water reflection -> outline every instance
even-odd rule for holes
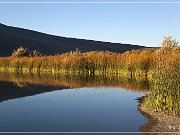
[[[67,87],[61,86],[52,86],[37,84],[33,84],[21,83],[23,82],[16,83],[4,81],[0,81],[0,102],[11,99],[24,97],[29,96],[30,96],[46,92],[54,91],[58,89],[59,90],[64,89],[68,89]]]
[[[37,84],[55,86],[61,86],[73,88],[90,87],[123,87],[126,89],[132,90],[135,91],[141,91],[149,89],[149,81],[145,78],[131,79],[133,78],[125,78],[105,76],[67,76],[69,75],[64,76],[39,74],[40,75],[26,74],[15,74],[1,73],[0,80],[1,81],[13,82],[14,83],[21,88],[22,87],[26,86],[26,84]]]
[[[37,75],[29,74],[16,74],[0,73],[0,111],[0,122],[0,131],[75,131],[119,131],[121,132],[132,131],[130,132],[139,131],[147,121],[145,117],[138,111],[137,107],[138,103],[134,100],[143,96],[145,91],[147,95],[144,98],[142,104],[150,109],[157,111],[161,111],[179,116],[180,110],[180,82],[179,75],[175,72],[169,75],[162,74],[162,76],[157,75],[150,81],[144,78],[133,79],[116,77],[102,76],[65,76],[45,75],[41,74]],[[149,88],[150,90],[148,94],[147,92]]]
[[[138,80],[126,78],[111,77],[103,76],[57,76],[45,75],[19,74],[15,74],[1,73],[0,80],[0,101],[28,96],[32,96],[33,95],[57,90],[73,88],[92,87],[119,87],[124,88],[127,90],[136,92],[147,91],[149,88],[149,83],[147,80],[141,79]]]
[[[77,90],[72,89],[55,91],[28,97],[15,99],[0,103],[0,131],[8,131],[12,132],[17,131],[23,132],[21,131],[42,132],[40,131],[49,132],[51,131],[72,132],[127,132],[128,131],[135,132],[139,131],[139,125],[145,124],[146,120],[138,111],[136,107],[136,103],[134,99],[139,96],[141,96],[144,94],[138,92],[132,94],[132,92],[126,91],[120,88],[81,88]]]
[[[0,78],[0,122],[0,131],[8,131],[13,132],[18,131],[22,132],[35,131],[60,131],[64,132],[71,131],[75,131],[80,132],[84,131],[95,132],[112,132],[110,131],[116,132],[139,131],[139,125],[146,123],[146,118],[140,114],[136,107],[137,105],[136,98],[142,96],[149,87],[149,81],[142,79],[137,80],[135,79],[101,76],[53,76],[49,75],[15,74],[1,73]]]

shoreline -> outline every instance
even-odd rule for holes
[[[173,134],[171,135],[179,135],[180,133],[180,117],[176,116],[173,116],[165,114],[164,113],[151,111],[146,108],[140,103],[138,107],[138,110],[147,118],[148,122],[140,127],[140,131],[144,133],[142,133],[144,135],[148,135],[153,133],[145,133],[146,132],[154,132],[153,135],[161,135],[159,134],[167,135]]]

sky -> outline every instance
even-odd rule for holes
[[[173,37],[178,41],[180,41],[180,3],[123,3],[1,3],[4,1],[0,0],[0,22],[6,25],[24,28],[42,32],[45,33],[66,37],[71,37],[85,39],[89,39],[103,41],[122,43],[127,43],[148,46],[159,46],[163,39],[163,37],[168,35]],[[89,0],[89,2],[113,2],[109,0]],[[88,2],[86,1],[78,0],[63,0],[66,2]],[[3,0],[6,2],[21,2],[19,1],[27,2],[22,0]],[[172,0],[159,0],[159,2],[172,2]],[[37,2],[37,0],[29,0],[28,2]],[[49,0],[38,0],[40,2],[46,2]],[[122,0],[112,0],[115,2],[122,2]],[[129,0],[129,2],[137,2],[137,0]],[[173,0],[176,2],[180,2],[180,0]],[[143,2],[143,0],[138,0],[138,2]],[[156,1],[154,0],[149,0],[149,2]],[[56,1],[61,1],[59,0],[53,0]]]

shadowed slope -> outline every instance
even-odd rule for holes
[[[1,49],[0,56],[7,56],[11,55],[12,51],[16,48],[20,46],[22,46],[31,50],[37,50],[41,52],[42,54],[47,55],[51,55],[59,53],[68,52],[77,48],[82,51],[85,52],[94,50],[103,51],[122,52],[128,51],[134,49],[141,49],[145,47],[143,46],[134,45],[126,44],[114,43],[97,41],[80,39],[70,38],[63,37],[50,35],[39,32],[34,31],[25,29],[8,26],[4,25],[0,23],[0,43]]]

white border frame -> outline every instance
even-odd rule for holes
[[[3,1],[5,2],[0,2],[0,4],[180,4],[180,2],[176,1],[178,2],[173,1],[175,2],[149,2],[151,1],[143,2],[124,2],[126,1],[122,2],[99,2],[101,1],[93,2],[88,1],[86,2],[79,2],[81,1],[73,2],[57,2],[59,1],[55,2],[56,1],[48,2],[42,2],[44,1],[40,2],[41,1],[33,2],[30,1],[26,2],[21,1],[13,2],[7,2]],[[171,134],[175,134],[180,133],[180,132],[0,132],[0,134],[131,134],[144,133],[151,134],[158,133],[158,134],[162,133]]]
[[[50,2],[51,1],[47,2],[35,1],[34,2],[28,1],[27,2],[23,1],[25,2],[21,1],[12,2],[8,1],[10,2],[2,1],[4,2],[0,2],[0,4],[180,4],[180,0],[179,3],[177,0],[176,2],[174,1],[170,2],[172,1],[166,2],[153,2],[149,1],[145,2],[139,2],[141,1],[137,2],[139,1],[135,2],[128,2],[124,1],[120,2],[114,2],[116,1],[108,2],[104,1],[104,2],[99,1],[95,2],[97,1],[91,2],[90,1],[84,2],[79,2],[81,1],[73,2],[68,1],[70,2],[61,1],[63,2],[54,1]]]

